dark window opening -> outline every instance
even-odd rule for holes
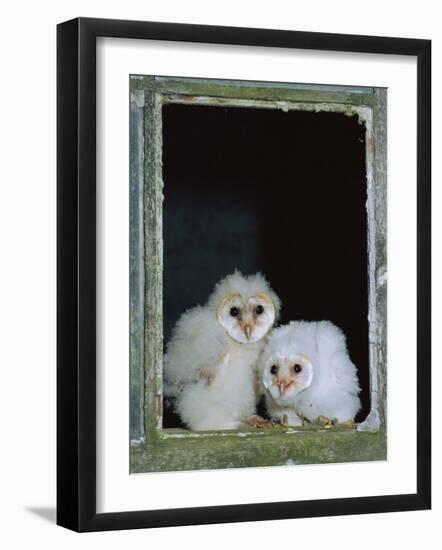
[[[185,310],[206,301],[217,281],[237,268],[245,274],[262,271],[283,302],[281,324],[292,320],[331,320],[345,332],[350,355],[358,369],[362,406],[356,421],[364,420],[370,409],[368,333],[368,274],[365,153],[365,126],[358,123],[357,117],[349,117],[341,113],[294,111],[285,112],[266,109],[167,104],[163,107],[164,251],[164,344],[168,342],[175,323]],[[165,400],[163,427],[183,427],[170,404]]]

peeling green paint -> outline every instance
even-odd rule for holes
[[[163,257],[162,222],[163,185],[162,176],[162,123],[161,112],[162,98],[154,90],[148,89],[145,93],[145,113],[144,124],[145,128],[144,197],[144,246],[145,296],[144,357],[145,385],[144,391],[145,409],[145,430],[147,441],[152,442],[156,440],[158,431],[162,425],[162,407],[158,407],[158,401],[162,394],[162,379],[161,372],[163,350],[162,285]]]
[[[131,95],[130,137],[131,141],[130,154],[130,357],[130,405],[131,409],[130,422],[130,441],[138,441],[144,439],[144,400],[143,396],[144,378],[143,360],[144,352],[144,244],[143,230],[144,222],[144,203],[143,199],[144,177],[144,120],[144,90],[134,90]]]
[[[360,462],[386,459],[386,447],[385,434],[382,430],[374,433],[351,430],[332,430],[308,430],[285,433],[268,431],[248,434],[244,437],[238,437],[238,433],[220,435],[215,432],[207,435],[200,434],[196,437],[187,437],[184,442],[181,438],[166,438],[153,445],[140,445],[131,449],[131,473],[145,472],[194,470],[292,465],[320,463]]]
[[[131,89],[154,89],[159,93],[165,95],[175,94],[189,96],[189,102],[192,96],[225,98],[229,99],[240,98],[248,100],[266,100],[293,101],[313,103],[321,102],[354,105],[371,106],[375,103],[374,88],[340,87],[283,83],[268,83],[262,82],[254,83],[245,81],[192,79],[183,78],[146,76],[141,78],[137,77],[131,79]]]

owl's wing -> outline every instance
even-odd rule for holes
[[[179,389],[185,385],[199,380],[201,370],[214,368],[221,362],[226,350],[227,345],[225,332],[217,320],[213,310],[198,306],[183,314],[176,325],[173,335],[167,347],[167,352],[164,357],[164,375],[165,381],[164,393],[171,396],[175,395]]]
[[[335,384],[341,389],[346,392],[354,395],[358,395],[360,391],[356,368],[354,364],[351,360],[347,352],[336,352],[331,359],[331,364],[333,371],[333,376]]]
[[[318,348],[321,358],[331,371],[332,379],[335,384],[343,391],[356,395],[360,392],[356,367],[350,358],[347,348],[345,334],[337,327],[329,322],[321,322],[318,326],[316,338],[317,337]]]
[[[316,337],[317,347],[320,352],[327,354],[330,356],[339,351],[347,351],[346,340],[345,336],[342,330],[332,323],[328,321],[322,321],[317,323],[316,332]]]

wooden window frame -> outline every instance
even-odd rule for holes
[[[180,78],[132,75],[130,79],[131,108],[130,207],[131,211],[130,256],[131,288],[131,400],[131,453],[130,467],[131,473],[293,464],[386,460],[386,202],[386,89],[352,87]],[[184,430],[162,430],[163,282],[162,204],[163,200],[162,161],[162,106],[169,103],[322,112],[336,112],[358,117],[366,132],[367,225],[369,300],[369,361],[371,410],[364,421],[349,429],[328,429],[317,427],[276,428],[271,430],[224,430],[208,432],[195,432]]]

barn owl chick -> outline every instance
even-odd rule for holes
[[[263,339],[272,327],[279,313],[280,301],[261,274],[244,276],[237,271],[219,282],[205,305],[196,307],[185,312],[178,321],[164,357],[165,395],[173,399],[178,413],[185,424],[192,430],[236,429],[255,413],[257,397],[256,364],[264,343]]]
[[[298,321],[274,330],[271,334],[261,357],[259,366],[263,383],[267,409],[270,419],[292,425],[301,425],[304,418],[312,423],[328,421],[332,423],[351,423],[360,408],[360,401],[358,395],[360,390],[355,366],[349,358],[344,333],[329,321],[315,322]]]

